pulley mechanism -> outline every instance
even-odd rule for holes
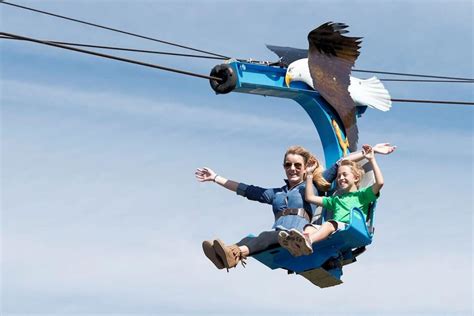
[[[220,81],[214,79],[210,79],[210,84],[213,90],[218,94],[225,94],[230,92],[234,90],[237,84],[237,77],[233,68],[228,64],[221,64],[215,66],[211,71],[210,76],[217,77],[221,79]]]

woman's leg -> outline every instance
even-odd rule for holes
[[[236,244],[227,246],[219,239],[214,240],[211,247],[211,242],[207,241],[203,242],[203,249],[206,256],[215,264],[217,268],[221,269],[225,267],[227,269],[235,267],[240,262],[245,265],[244,259],[248,256],[265,250],[274,245],[278,245],[278,231],[267,231],[262,233],[255,237],[246,237],[244,238]]]
[[[273,246],[278,246],[278,231],[266,231],[261,233],[256,237],[246,237],[237,243],[238,246],[244,256],[247,256],[264,251]]]
[[[239,246],[239,248],[243,257],[245,257],[249,256],[250,252],[249,248],[247,246],[243,245],[244,246]]]

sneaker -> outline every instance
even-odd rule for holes
[[[308,235],[305,235],[299,231],[295,229],[290,229],[289,234],[290,238],[294,240],[295,246],[300,249],[302,255],[309,255],[313,253],[312,243],[311,242]]]
[[[284,248],[289,251],[292,256],[297,257],[302,255],[302,253],[298,247],[297,248],[294,241],[294,237],[290,236],[290,234],[286,231],[283,230],[278,233],[278,241],[280,245]]]
[[[205,240],[202,244],[202,246],[204,253],[209,260],[219,269],[223,269],[225,267],[224,263],[220,257],[217,254],[214,248],[213,247],[213,243],[210,241]]]

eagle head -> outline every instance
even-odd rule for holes
[[[292,81],[300,81],[305,83],[314,89],[313,84],[308,65],[308,58],[305,58],[294,61],[288,67],[285,77],[285,83],[288,88]]]

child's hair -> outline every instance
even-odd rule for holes
[[[364,174],[364,170],[355,162],[348,160],[342,160],[340,163],[339,167],[344,166],[348,166],[352,169],[351,170],[355,177],[359,178],[358,179],[356,182],[357,189],[358,187],[359,189],[359,184]]]
[[[302,156],[304,160],[305,166],[309,163],[313,163],[316,165],[316,169],[313,172],[313,181],[320,192],[321,191],[325,192],[328,191],[331,185],[330,183],[326,181],[322,175],[323,170],[324,170],[317,158],[302,146],[290,146],[287,150],[284,156],[284,163],[288,154],[293,154]]]

